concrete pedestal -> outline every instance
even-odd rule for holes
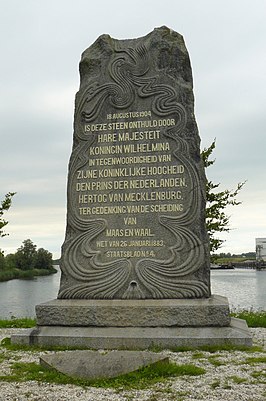
[[[12,343],[25,345],[54,346],[62,346],[78,348],[103,349],[137,350],[154,349],[174,349],[180,347],[198,347],[208,345],[221,345],[252,346],[252,339],[245,321],[238,319],[232,319],[229,327],[203,327],[199,328],[185,327],[154,327],[150,328],[138,327],[129,327],[125,328],[111,327],[91,327],[47,326],[40,326],[36,329],[26,329],[25,332],[11,336]]]
[[[215,295],[209,298],[195,299],[165,299],[157,300],[153,299],[137,300],[74,300],[56,299],[36,306],[37,326],[64,326],[105,327],[171,327],[175,326],[180,327],[225,326],[230,325],[229,306],[227,298]]]
[[[116,349],[141,350],[155,347],[163,349],[167,348],[171,349],[185,346],[192,347],[199,347],[205,345],[226,345],[224,344],[252,346],[252,338],[245,321],[237,319],[231,319],[229,315],[229,306],[226,298],[218,296],[213,296],[207,299],[177,300],[115,300],[111,301],[99,300],[55,300],[36,306],[37,322],[37,327],[12,336],[11,341],[16,344],[22,344],[48,346],[68,346],[80,348],[103,349]]]

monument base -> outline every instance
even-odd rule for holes
[[[11,337],[12,344],[17,344],[47,346],[62,346],[78,348],[142,350],[155,348],[164,349],[172,349],[180,347],[198,347],[206,345],[219,345],[252,346],[252,337],[244,320],[230,318],[228,302],[226,298],[215,295],[207,299],[194,300],[115,300],[111,301],[99,300],[55,300],[36,306],[37,322],[37,328],[28,329]]]
[[[232,318],[229,327],[201,327],[197,328],[193,327],[126,327],[94,327],[42,326],[32,329],[27,329],[23,332],[12,336],[11,340],[13,344],[47,346],[60,346],[77,348],[104,349],[132,350],[159,349],[173,349],[181,347],[192,347],[194,348],[208,345],[215,346],[231,345],[238,346],[252,346],[252,339],[245,321],[240,319]]]
[[[56,299],[36,306],[37,326],[52,326],[119,327],[170,327],[175,326],[179,327],[226,326],[230,324],[229,304],[227,298],[218,295],[214,295],[209,298],[193,299],[171,299],[117,300],[102,300]]]

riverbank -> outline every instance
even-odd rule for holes
[[[265,387],[266,381],[266,328],[255,328],[251,329],[254,345],[259,345],[262,349],[249,351],[218,351],[214,352],[199,351],[173,352],[166,350],[161,353],[168,356],[171,361],[179,365],[184,364],[192,364],[205,369],[206,373],[199,376],[182,376],[168,379],[144,389],[136,389],[126,390],[122,387],[117,389],[106,388],[84,387],[73,385],[51,384],[32,380],[25,382],[8,382],[0,380],[1,389],[0,396],[0,401],[114,401],[225,401],[264,401],[266,397],[266,391]],[[0,346],[1,376],[10,374],[13,363],[21,362],[30,363],[39,363],[39,356],[48,351],[12,351]],[[0,329],[0,341],[21,329]]]
[[[0,282],[9,281],[9,280],[18,279],[31,279],[38,276],[46,276],[48,275],[57,273],[57,271],[55,268],[47,269],[35,269],[23,270],[15,268],[15,269],[0,270]]]

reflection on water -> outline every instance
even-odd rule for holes
[[[32,280],[12,280],[0,283],[0,318],[10,318],[11,316],[20,317],[35,317],[35,305],[48,301],[57,297],[59,287],[60,275],[60,270],[56,274],[48,276],[38,277]],[[250,309],[250,308],[266,310],[266,271],[258,271],[246,269],[236,269],[227,271],[221,270],[211,271],[211,283],[212,293],[225,296],[229,299],[230,307],[240,309]]]
[[[60,272],[59,268],[57,273],[47,276],[41,276],[28,280],[12,280],[0,283],[0,318],[9,318],[13,316],[18,317],[35,317],[35,305],[48,301],[57,297],[59,286],[60,276]]]

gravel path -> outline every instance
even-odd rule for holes
[[[173,378],[153,386],[145,390],[117,390],[88,387],[84,388],[72,385],[62,385],[39,383],[34,381],[21,383],[10,383],[0,380],[0,401],[7,401],[127,401],[228,401],[266,401],[266,362],[249,363],[248,358],[253,357],[266,359],[266,328],[251,329],[254,339],[254,345],[261,345],[264,350],[259,352],[223,351],[213,353],[198,351],[193,351],[174,353],[166,350],[161,353],[169,356],[170,360],[178,364],[190,363],[205,368],[206,374],[194,377],[188,376]],[[14,362],[39,362],[40,352],[7,351],[4,347],[0,347],[0,375],[2,376],[10,373],[10,365]],[[19,329],[0,329],[0,341],[6,337],[10,337],[11,333],[17,332]]]

